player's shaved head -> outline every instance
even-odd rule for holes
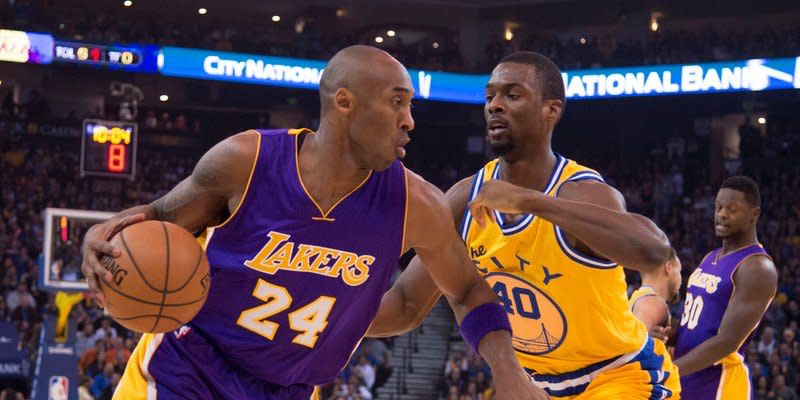
[[[327,64],[321,77],[319,93],[323,114],[327,111],[332,103],[337,90],[344,88],[359,96],[380,85],[375,85],[376,81],[385,80],[387,72],[392,69],[405,72],[404,67],[398,61],[385,51],[374,47],[363,45],[353,45],[345,48],[336,53]]]

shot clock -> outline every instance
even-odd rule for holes
[[[88,176],[98,176],[133,179],[135,172],[137,137],[137,123],[86,119],[83,124],[81,144],[81,160],[80,169],[81,177]]]

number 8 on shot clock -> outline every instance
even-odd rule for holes
[[[133,122],[123,122],[86,119],[83,124],[81,144],[81,158],[80,171],[81,177],[88,176],[97,176],[133,179],[135,174],[136,152],[138,135],[137,124]]]

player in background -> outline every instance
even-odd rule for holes
[[[757,183],[748,177],[736,176],[725,179],[716,196],[714,224],[716,236],[722,239],[722,246],[708,253],[690,276],[675,349],[676,363],[680,368],[685,400],[719,399],[732,400],[753,398],[749,371],[743,359],[752,334],[775,295],[777,286],[777,271],[771,258],[758,242],[756,228],[760,212],[760,193]]]
[[[636,317],[645,324],[649,332],[660,331],[656,328],[670,328],[671,317],[668,304],[676,303],[679,299],[681,282],[681,263],[675,249],[671,249],[669,257],[662,267],[651,271],[640,272],[641,278],[641,286],[631,294],[629,301],[631,310]],[[668,337],[659,337],[664,341]]]
[[[321,119],[318,132],[301,129],[244,132],[221,141],[201,158],[191,175],[154,203],[129,209],[90,229],[85,236],[83,269],[93,293],[103,302],[96,280],[110,278],[98,259],[104,255],[120,256],[108,239],[125,226],[146,219],[169,221],[195,232],[211,227],[206,249],[211,269],[211,289],[202,310],[185,328],[170,334],[145,334],[130,359],[114,397],[118,399],[308,399],[314,386],[332,381],[347,362],[372,321],[401,254],[413,248],[450,302],[466,338],[491,366],[500,399],[542,399],[548,396],[531,382],[514,357],[509,322],[494,293],[476,273],[456,233],[443,193],[401,164],[414,122],[410,112],[414,90],[406,68],[383,50],[366,46],[351,46],[337,53],[327,64],[320,83]]]
[[[622,264],[643,272],[660,269],[671,251],[666,236],[650,219],[627,212],[622,194],[604,182],[599,173],[553,151],[551,144],[554,129],[561,117],[565,104],[564,83],[558,67],[545,56],[531,52],[515,52],[502,59],[492,72],[486,88],[485,115],[489,145],[499,157],[486,164],[478,173],[455,184],[447,193],[453,217],[476,268],[499,297],[512,324],[513,342],[519,361],[535,382],[556,399],[626,399],[677,398],[680,390],[677,373],[663,343],[649,338],[647,329],[630,311]],[[427,313],[439,294],[424,266],[425,259],[415,258],[384,298],[378,316],[369,333],[375,336],[397,334],[415,326]]]

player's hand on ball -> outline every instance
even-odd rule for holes
[[[117,233],[126,227],[133,224],[143,221],[145,218],[144,214],[139,213],[122,218],[113,219],[100,224],[93,225],[86,233],[82,245],[82,271],[87,280],[90,291],[94,296],[98,304],[103,308],[103,296],[98,283],[98,279],[103,279],[108,282],[112,282],[112,274],[106,270],[101,261],[104,256],[118,258],[121,254],[120,250],[116,248],[108,241]]]
[[[534,384],[529,375],[524,372],[521,368],[517,367],[512,371],[503,372],[499,371],[493,371],[496,394],[495,399],[500,400],[545,400],[551,398],[545,391]]]
[[[491,210],[495,210],[505,213],[513,214],[528,213],[530,212],[526,205],[526,199],[530,199],[533,196],[542,195],[539,192],[514,185],[510,183],[496,179],[492,179],[484,183],[475,199],[470,202],[468,206],[472,215],[481,226],[485,226],[486,221],[491,221],[492,217]]]

